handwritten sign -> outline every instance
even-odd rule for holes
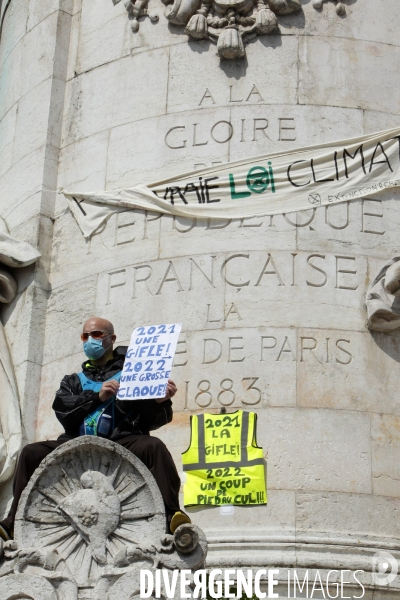
[[[163,324],[158,325],[137,328],[133,331],[120,380],[120,386],[117,396],[119,400],[155,399],[165,397],[168,382],[182,324]]]

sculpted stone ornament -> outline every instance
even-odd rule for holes
[[[400,256],[396,256],[386,263],[369,286],[366,293],[365,302],[365,306],[368,318],[367,325],[372,330],[382,332],[387,332],[400,328]]]
[[[217,44],[217,53],[221,58],[230,59],[242,58],[245,53],[244,44],[259,35],[269,34],[275,31],[278,25],[277,15],[285,14],[300,10],[301,6],[299,0],[164,0],[167,5],[165,13],[166,18],[172,23],[185,26],[185,34],[195,39],[209,39]]]
[[[90,436],[85,436],[66,443],[49,455],[35,472],[21,498],[15,524],[15,541],[6,543],[0,569],[0,599],[7,600],[26,597],[35,600],[130,600],[139,595],[140,569],[198,569],[204,565],[207,552],[207,543],[203,532],[194,525],[181,525],[171,536],[165,533],[166,520],[162,498],[153,476],[138,458],[122,447],[108,440]]]
[[[137,32],[139,29],[139,23],[138,18],[144,16],[148,16],[152,22],[156,22],[160,19],[157,14],[153,12],[148,12],[147,8],[148,0],[125,0],[124,5],[129,15],[129,17],[132,21],[131,28],[133,32]],[[114,5],[119,3],[122,0],[113,0]]]
[[[299,0],[162,0],[166,5],[165,16],[171,23],[185,27],[185,32],[191,39],[202,40],[208,39],[217,44],[217,53],[221,58],[230,59],[242,58],[245,54],[244,43],[248,42],[258,36],[272,33],[277,29],[278,23],[277,15],[282,15],[301,10],[301,4]],[[138,17],[148,14],[146,8],[148,0],[137,0],[133,2],[129,0],[125,2],[125,6],[133,19],[132,29],[135,33],[139,28]],[[150,12],[149,16],[152,21],[158,20],[158,16]],[[121,0],[113,0],[115,5]]]
[[[22,426],[18,390],[15,379],[13,364],[3,325],[0,320],[0,387],[1,391],[0,400],[0,484],[8,480],[13,474],[18,455],[22,445]],[[17,282],[9,269],[26,267],[36,262],[41,256],[40,252],[28,243],[20,241],[9,234],[7,226],[4,220],[0,217],[0,303],[8,304],[14,299],[17,293]]]
[[[185,32],[191,39],[202,40],[208,39],[217,44],[217,54],[223,59],[241,59],[245,54],[244,44],[260,35],[268,35],[278,30],[278,16],[287,14],[301,10],[300,0],[161,0],[166,5],[165,16],[171,23],[185,27]],[[142,16],[149,16],[151,21],[158,22],[158,14],[147,11],[148,0],[125,0],[124,4],[132,22],[132,31],[137,32],[139,28],[138,18]],[[344,3],[338,0],[334,0],[336,4],[336,13],[340,16],[346,16],[346,8]],[[321,10],[326,0],[313,0],[314,9]],[[113,0],[114,5],[122,0]]]
[[[342,16],[346,15],[346,8],[344,3],[339,0],[335,0],[336,4],[336,11],[337,15]],[[313,7],[318,10],[322,9],[324,1],[326,2],[328,0],[313,0]]]

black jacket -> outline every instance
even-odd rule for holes
[[[154,430],[172,421],[172,403],[169,399],[159,404],[154,400],[121,401],[115,400],[115,428],[109,439],[119,439],[134,434],[148,434],[150,430]],[[64,427],[65,433],[59,438],[78,438],[80,426],[86,416],[100,404],[99,393],[89,390],[83,392],[79,376],[75,373],[64,377],[57,392],[52,406],[57,418]],[[82,364],[82,371],[90,379],[100,382],[104,382],[122,370],[127,348],[126,346],[119,346],[113,351],[114,357],[102,366],[96,366],[87,361]]]

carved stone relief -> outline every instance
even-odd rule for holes
[[[343,16],[346,15],[346,8],[344,3],[339,0],[334,0],[336,3],[336,12],[339,16]],[[328,1],[330,0],[313,0],[313,7],[318,10],[323,8],[323,3]]]
[[[367,312],[368,319],[367,323],[370,330],[386,332],[400,328],[400,256],[396,256],[386,263],[369,286],[366,293],[365,305]]]
[[[0,385],[2,392],[0,399],[0,483],[7,481],[13,474],[16,462],[22,443],[22,427],[18,393],[14,372],[13,364],[3,325],[0,320]],[[18,240],[10,235],[5,221],[0,218],[0,303],[8,304],[14,299],[17,293],[17,283],[9,268],[21,268],[35,263],[41,255],[39,251],[29,244]]]
[[[185,32],[191,39],[202,40],[208,39],[217,44],[217,54],[223,59],[235,59],[242,58],[245,54],[244,44],[258,36],[275,33],[278,27],[278,16],[301,10],[300,0],[162,0],[166,5],[165,16],[171,23],[185,27]],[[154,22],[158,21],[158,14],[147,11],[148,0],[125,0],[124,4],[132,22],[131,28],[133,32],[137,32],[139,28],[138,18],[142,16],[149,16],[150,20]],[[346,8],[342,2],[336,0],[336,13],[343,17],[346,13]],[[317,9],[321,9],[325,0],[313,0],[313,6]],[[113,0],[115,5],[122,0]]]
[[[151,473],[133,454],[111,441],[87,436],[66,443],[52,453],[36,471],[21,498],[15,525],[15,541],[6,543],[0,569],[0,597],[4,600],[28,596],[34,600],[71,600],[90,597],[94,600],[127,600],[139,594],[139,582],[140,568],[197,569],[204,565],[207,552],[207,543],[203,532],[194,525],[181,525],[172,536],[165,533],[166,519],[161,494]]]
[[[130,20],[132,20],[131,26],[132,32],[137,32],[139,29],[139,25],[138,18],[148,16],[152,22],[157,22],[159,18],[158,14],[154,12],[150,12],[147,10],[148,0],[137,0],[132,2],[131,0],[125,0],[124,5],[128,13]],[[113,0],[114,5],[119,3],[122,0]]]

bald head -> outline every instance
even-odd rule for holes
[[[98,317],[92,317],[86,321],[83,326],[83,331],[88,333],[95,330],[99,330],[107,332],[114,335],[114,329],[113,324],[109,321],[105,319]]]
[[[104,353],[97,359],[93,359],[92,356],[85,351],[88,357],[96,364],[100,365],[104,364],[109,360],[113,358],[113,346],[116,340],[116,336],[114,333],[114,328],[111,322],[105,319],[98,317],[92,317],[84,323],[83,329],[83,333],[91,334],[95,337],[96,341],[100,341],[104,349]],[[84,340],[84,335],[81,339]],[[84,344],[84,349],[85,347],[86,341]]]

